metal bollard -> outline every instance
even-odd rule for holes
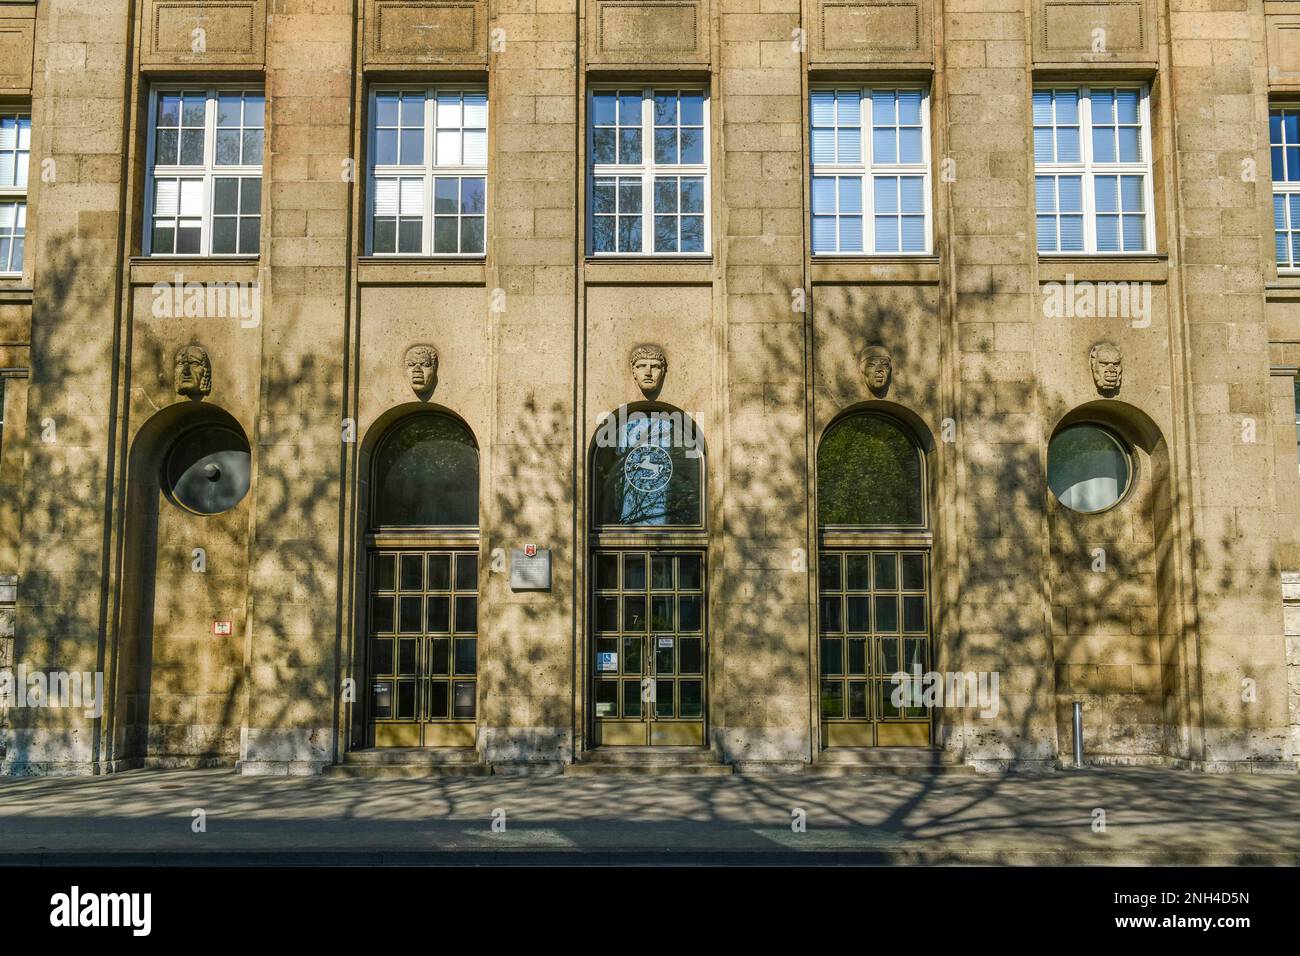
[[[1084,768],[1083,748],[1082,703],[1077,701],[1073,705],[1073,738],[1074,761],[1076,768]]]

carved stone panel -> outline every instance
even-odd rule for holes
[[[1156,18],[1151,0],[1035,0],[1033,48],[1035,63],[1126,62],[1154,62],[1156,58]]]
[[[367,66],[396,67],[433,63],[485,65],[488,57],[488,12],[486,0],[367,0],[365,30],[365,58]]]
[[[31,90],[32,77],[35,4],[0,5],[0,91],[25,93]]]
[[[587,49],[589,63],[603,65],[626,64],[708,65],[710,0],[587,0]]]
[[[1269,85],[1276,87],[1300,87],[1300,12],[1265,16],[1269,74]]]
[[[266,16],[265,0],[145,0],[143,29],[142,60],[145,65],[262,65],[264,60]]]
[[[928,63],[933,61],[932,5],[930,0],[820,0],[814,7],[811,22],[810,53],[813,63]]]

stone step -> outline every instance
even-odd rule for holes
[[[492,773],[491,766],[483,762],[478,751],[472,748],[373,748],[344,754],[342,763],[324,768],[324,775],[331,777],[376,778],[406,778],[436,776],[480,776]]]
[[[394,764],[351,765],[340,764],[326,767],[323,772],[324,777],[339,778],[399,779],[452,776],[483,776],[490,775],[492,770],[489,764],[406,765]]]
[[[731,765],[715,763],[711,764],[688,764],[676,765],[660,763],[646,764],[593,763],[581,762],[566,765],[563,772],[565,776],[637,775],[652,776],[731,776],[735,772]]]
[[[732,775],[735,768],[720,761],[717,754],[706,748],[688,747],[604,747],[580,754],[576,762],[565,766],[565,775],[589,775],[612,774],[726,776]]]
[[[935,774],[972,775],[976,773],[975,768],[961,763],[937,748],[837,748],[824,750],[818,755],[817,760],[806,768],[805,773],[817,775],[879,774]]]

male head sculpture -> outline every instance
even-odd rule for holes
[[[1104,341],[1093,346],[1088,356],[1095,386],[1101,394],[1111,396],[1118,392],[1122,384],[1122,355],[1119,347],[1112,343]]]
[[[205,349],[198,344],[189,344],[179,349],[175,355],[174,366],[174,382],[176,393],[197,400],[211,393],[212,375],[210,359]]]
[[[871,345],[861,350],[858,356],[859,370],[864,382],[873,395],[880,397],[884,395],[888,389],[892,375],[892,356],[888,349],[880,345]]]
[[[658,345],[644,344],[635,347],[630,354],[630,365],[635,382],[647,398],[654,398],[662,386],[667,368],[667,361],[665,353]]]
[[[438,364],[438,353],[432,345],[414,345],[408,349],[405,355],[406,372],[409,384],[417,396],[423,398],[428,396],[435,386]]]

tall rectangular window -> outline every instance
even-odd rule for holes
[[[0,276],[18,276],[22,273],[26,230],[27,192],[31,131],[31,115],[24,111],[0,111]]]
[[[1300,104],[1291,106],[1278,106],[1270,109],[1270,142],[1276,259],[1280,270],[1300,270]]]
[[[478,257],[485,255],[486,230],[487,134],[487,94],[484,88],[375,88],[370,99],[370,172],[368,250],[370,255],[420,255]]]
[[[1148,94],[1145,86],[1087,87],[1039,87],[1032,93],[1038,252],[1045,253],[1121,254],[1153,252],[1154,236]]]
[[[709,215],[709,99],[703,88],[594,88],[589,103],[588,247],[592,255],[672,255],[707,256],[710,249]]]
[[[260,247],[262,167],[265,137],[264,93],[258,89],[157,88],[152,91],[145,252],[155,256],[257,256]]]
[[[812,245],[814,255],[926,253],[931,251],[928,109],[928,92],[920,88],[834,88],[813,89],[810,93]]]

